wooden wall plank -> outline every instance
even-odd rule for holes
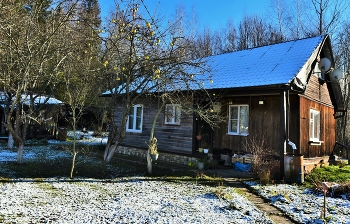
[[[174,125],[164,124],[164,108],[162,112],[158,118],[155,130],[155,136],[158,141],[158,148],[160,151],[175,152],[186,154],[192,154],[193,122],[193,115],[182,112],[181,115],[181,121],[180,125]],[[147,147],[146,141],[148,142],[152,124],[153,120],[156,115],[158,106],[157,102],[153,100],[148,100],[141,103],[144,107],[143,114],[143,124],[142,133],[138,133],[126,132],[126,138],[122,141],[121,145],[146,149]],[[121,106],[118,106],[115,113],[115,118],[118,124],[120,120],[122,110]]]
[[[333,116],[334,110],[332,107],[326,106],[319,103],[311,100],[304,97],[300,97],[300,129],[300,133],[306,133],[300,135],[300,149],[302,154],[307,158],[325,156],[329,156],[331,153],[335,144],[336,138],[336,121]],[[310,108],[320,112],[321,117],[320,120],[321,124],[320,135],[320,140],[324,142],[319,145],[312,145],[309,143],[310,113]]]
[[[228,131],[227,122],[220,123],[220,127],[214,130],[214,148],[221,149],[228,149],[238,153],[243,153],[248,150],[245,148],[246,142],[254,138],[264,138],[267,143],[274,149],[278,152],[279,140],[279,96],[263,96],[265,97],[257,96],[253,97],[249,96],[245,97],[236,97],[223,99],[222,106],[223,115],[228,122],[229,105],[248,104],[249,106],[249,136],[229,135],[227,133]],[[263,105],[259,104],[259,100],[263,98],[265,100]]]

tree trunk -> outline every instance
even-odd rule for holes
[[[10,132],[9,134],[7,146],[8,148],[13,149],[14,144],[14,140],[12,135]]]
[[[155,116],[153,120],[152,126],[150,134],[149,145],[147,153],[147,169],[149,174],[152,174],[152,158],[150,157],[151,151],[150,147],[152,140],[153,142],[155,128],[157,121],[158,118],[161,112],[165,105],[165,101],[162,97],[162,103],[160,107],[161,108],[158,108],[157,114]]]
[[[105,162],[109,163],[111,160],[117,147],[117,144],[115,144],[111,145],[108,149],[108,150],[106,148],[105,154],[105,159],[104,157]],[[106,153],[107,150],[108,152]]]
[[[150,155],[150,150],[148,147],[147,158],[147,170],[149,174],[152,174],[152,159]]]
[[[17,154],[17,163],[22,164],[23,162],[23,153],[24,145],[26,137],[26,130],[28,126],[28,122],[23,122],[23,120],[21,120],[21,112],[23,112],[23,110],[21,110],[21,106],[23,106],[19,103],[17,103],[16,112],[16,117],[14,122],[8,114],[7,118],[7,122],[6,127],[10,134],[9,136],[8,145],[11,149],[15,143],[18,147]],[[11,113],[13,112],[12,110]]]
[[[77,154],[77,152],[73,152],[72,164],[71,168],[70,177],[71,180],[73,177],[73,175],[75,167],[75,162]]]
[[[114,153],[115,149],[111,148],[113,147],[112,143],[114,138],[116,137],[117,133],[117,128],[115,124],[113,123],[112,125],[112,129],[109,134],[108,137],[107,144],[105,148],[104,157],[104,161],[109,162],[110,160]],[[110,157],[108,161],[107,160],[108,157]],[[111,153],[112,155],[110,155]]]
[[[122,118],[119,128],[119,133],[117,133],[117,127],[113,121],[113,130],[111,135],[109,135],[108,142],[108,143],[105,150],[104,157],[105,162],[110,162],[113,156],[116,149],[125,137],[126,129],[126,125],[127,119],[129,112],[130,111],[126,109],[123,111]],[[119,135],[115,144],[111,145],[113,140],[117,135]]]
[[[23,162],[23,154],[24,144],[22,143],[18,146],[17,155],[17,162],[18,164],[22,164]]]

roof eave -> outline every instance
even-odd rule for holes
[[[282,83],[284,84],[279,84],[260,86],[254,86],[240,87],[228,88],[224,89],[218,88],[207,89],[208,92],[220,92],[224,93],[225,96],[234,96],[255,95],[266,95],[279,93],[284,90],[290,89],[290,84],[286,84]]]

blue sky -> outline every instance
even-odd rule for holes
[[[194,7],[198,19],[201,27],[209,27],[213,30],[222,28],[226,25],[229,19],[232,19],[234,23],[237,23],[243,18],[244,14],[250,15],[254,14],[263,15],[266,11],[270,4],[271,0],[143,0],[148,9],[151,13],[155,10],[162,15],[164,15],[169,18],[172,18],[174,16],[176,7],[179,5],[185,6],[187,14],[192,11],[192,7]],[[103,19],[114,5],[114,0],[99,0],[100,5]]]

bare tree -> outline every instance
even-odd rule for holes
[[[196,40],[197,58],[209,56],[213,55],[213,51],[212,47],[213,47],[212,43],[212,39],[211,32],[209,28],[205,28],[203,33],[202,35],[198,35]]]
[[[312,0],[312,4],[314,8],[314,12],[316,13],[317,17],[317,26],[318,34],[320,34],[333,33],[334,31],[341,21],[342,17],[342,14],[344,11],[348,6],[345,1],[341,0]]]
[[[337,44],[336,44],[334,49],[337,54],[335,58],[337,67],[341,69],[344,73],[344,78],[340,82],[342,89],[343,96],[345,108],[349,108],[350,98],[350,82],[349,78],[350,74],[350,23],[343,24],[342,32],[338,32],[340,33]],[[346,113],[345,116],[340,119],[338,119],[337,140],[346,144],[346,140],[350,139],[349,133],[348,121],[350,117],[348,113]]]
[[[100,85],[101,77],[100,78],[101,70],[103,66],[99,59],[99,55],[101,51],[100,31],[99,6],[97,0],[85,0],[68,5],[69,9],[73,9],[74,19],[66,22],[64,29],[69,32],[63,32],[62,39],[61,53],[65,55],[65,59],[56,70],[60,81],[57,85],[58,89],[63,90],[60,93],[61,98],[65,101],[69,108],[69,112],[72,116],[67,116],[66,118],[73,132],[73,146],[68,148],[72,155],[72,162],[70,178],[73,178],[74,168],[75,170],[77,156],[80,150],[77,146],[77,139],[78,123],[85,111],[85,108],[92,105],[99,95],[99,91],[95,91],[96,86]]]
[[[286,25],[284,26],[286,31],[285,35],[289,36],[289,39],[294,39],[323,34],[328,34],[332,35],[336,33],[339,28],[346,18],[346,12],[349,6],[347,1],[343,0],[300,0],[292,2],[277,0],[278,2],[277,7],[287,8],[290,10],[282,10],[280,15],[282,16],[282,23]]]
[[[271,43],[270,37],[271,29],[272,27],[265,23],[263,19],[257,16],[244,16],[243,20],[240,23],[238,29],[238,39],[237,50],[242,50],[255,47],[262,46],[266,45]],[[272,33],[275,32],[272,28]]]
[[[62,3],[58,1],[53,4],[57,8],[53,8],[49,1],[31,1],[28,3],[25,1],[8,1],[0,3],[0,43],[1,45],[0,52],[2,63],[0,72],[3,90],[8,98],[9,105],[6,118],[6,127],[18,148],[17,162],[22,164],[24,141],[25,143],[27,129],[29,124],[36,121],[35,116],[35,99],[43,94],[51,94],[55,81],[55,77],[52,72],[62,59],[58,57],[55,50],[57,37],[60,35],[60,29],[70,16],[70,11],[62,15],[58,9]],[[24,100],[23,95],[28,97]]]
[[[232,20],[229,20],[226,28],[225,29],[226,32],[225,33],[223,43],[224,41],[224,45],[222,53],[231,52],[235,51],[236,49],[237,35],[237,31]]]
[[[269,26],[274,27],[274,31],[267,31],[271,34],[269,35],[272,36],[279,37],[277,38],[281,41],[286,40],[289,35],[289,30],[292,26],[293,28],[293,32],[297,31],[297,36],[299,35],[298,32],[298,27],[294,28],[295,20],[293,16],[294,14],[294,6],[295,5],[291,6],[288,5],[286,0],[271,0],[271,7],[270,7],[267,12],[269,16],[270,15],[267,19]],[[297,0],[297,7],[299,4],[299,0]],[[272,33],[269,32],[274,32]]]
[[[158,20],[153,16],[148,18],[140,13],[141,6],[147,10],[147,7],[136,1],[132,1],[121,11],[117,5],[117,10],[109,22],[107,31],[108,37],[106,40],[106,63],[110,70],[113,70],[118,82],[114,89],[109,90],[115,101],[122,104],[123,111],[120,120],[116,121],[118,129],[114,128],[116,136],[111,135],[107,144],[104,156],[104,160],[109,162],[118,146],[125,137],[127,119],[134,104],[143,99],[141,98],[154,93],[160,89],[165,90],[172,90],[171,86],[175,86],[179,89],[184,90],[195,87],[200,88],[201,81],[199,79],[206,69],[201,59],[192,60],[190,54],[192,47],[187,39],[176,31],[169,29],[161,30]],[[115,142],[112,144],[113,138]]]
[[[222,54],[224,51],[225,53],[225,43],[224,38],[225,38],[223,30],[221,31],[223,32],[215,31],[213,34],[211,38],[212,46],[212,53],[213,55]]]

